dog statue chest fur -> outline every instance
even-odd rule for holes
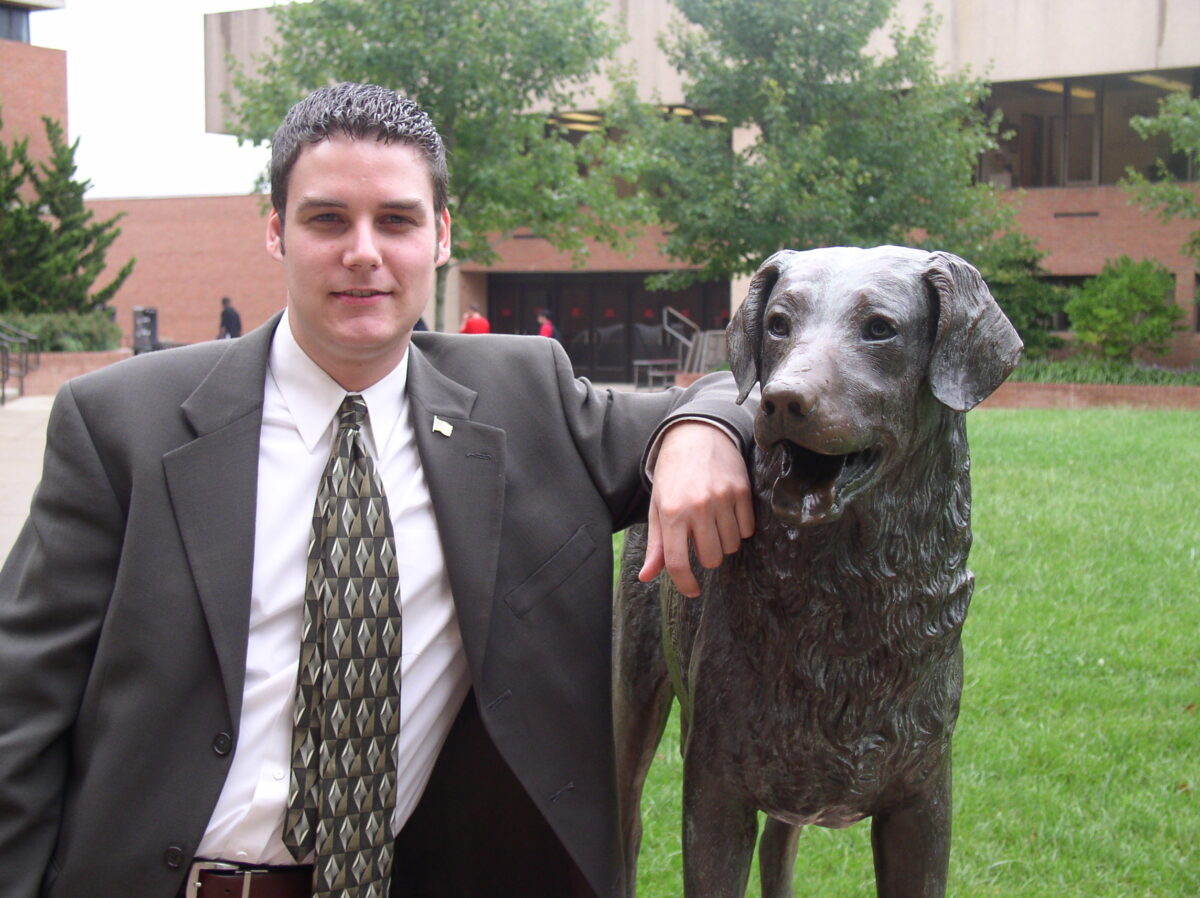
[[[962,685],[961,632],[974,584],[966,562],[971,542],[969,462],[964,413],[996,388],[1016,363],[1021,343],[973,268],[949,254],[880,246],[777,253],[762,265],[729,329],[730,358],[743,398],[760,385],[753,468],[758,532],[718,569],[704,573],[702,598],[690,600],[665,585],[648,589],[623,570],[617,603],[616,721],[631,893],[640,831],[638,795],[674,695],[680,701],[683,719],[685,896],[743,896],[761,809],[769,816],[759,849],[764,898],[791,896],[791,870],[802,825],[845,827],[869,815],[880,896],[941,896],[945,891],[950,825],[950,748]],[[640,534],[630,532],[625,555],[640,557]]]

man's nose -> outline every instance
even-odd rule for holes
[[[350,243],[346,249],[344,256],[344,266],[353,269],[375,269],[381,265],[381,257],[374,230],[370,225],[364,223],[354,227],[350,234]]]

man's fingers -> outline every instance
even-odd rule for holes
[[[643,565],[638,575],[638,579],[642,582],[650,582],[662,572],[664,563],[657,511],[652,505],[648,516],[647,543]]]

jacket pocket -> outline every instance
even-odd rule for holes
[[[524,581],[504,596],[504,601],[518,617],[524,617],[543,597],[552,592],[577,570],[596,549],[596,544],[585,525],[578,530],[559,550]]]

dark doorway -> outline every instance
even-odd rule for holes
[[[634,360],[673,357],[677,346],[662,330],[662,307],[671,306],[704,329],[724,328],[729,318],[729,290],[725,282],[698,284],[681,291],[649,291],[643,284],[649,272],[628,273],[534,274],[488,274],[488,315],[495,333],[537,334],[537,309],[549,308],[577,375],[604,382],[632,382]]]

